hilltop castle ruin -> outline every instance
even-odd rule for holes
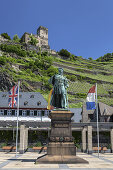
[[[24,42],[26,45],[25,44],[26,50],[33,50],[37,52],[38,52],[40,47],[41,51],[46,51],[52,55],[58,56],[56,55],[58,55],[56,51],[55,50],[51,50],[49,45],[48,42],[48,28],[42,26],[39,26],[38,30],[37,28],[37,34],[34,34],[25,32],[21,38],[21,42]],[[3,43],[12,44],[16,45],[14,44],[20,44],[13,41],[10,41],[10,42],[6,39],[0,35],[0,44]],[[31,39],[31,35],[32,36],[37,40],[37,42],[36,46],[34,46],[29,43]]]
[[[26,44],[29,43],[30,39],[31,40],[30,36],[32,35],[33,36],[37,39],[38,43],[37,42],[36,46],[47,49],[48,49],[49,51],[50,47],[48,44],[48,29],[42,26],[40,26],[37,30],[37,34],[32,34],[25,32],[22,37],[22,42],[25,42]]]

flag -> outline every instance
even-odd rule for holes
[[[95,91],[96,87],[94,86],[90,88],[87,96],[86,103],[86,108],[87,110],[91,110],[96,109],[95,104]]]
[[[18,99],[18,85],[14,85],[16,86],[13,86],[11,90],[9,91],[9,95],[8,106],[12,108],[17,107]]]
[[[50,105],[51,97],[53,92],[53,88],[52,88],[49,94],[48,100],[48,104],[47,108],[48,110],[52,110],[54,107]]]

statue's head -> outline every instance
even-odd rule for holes
[[[63,75],[63,68],[58,68],[59,74],[62,75]]]

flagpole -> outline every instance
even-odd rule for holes
[[[18,122],[19,110],[19,93],[20,81],[18,81],[18,98],[17,111],[17,123],[16,136],[16,156],[17,158],[17,153],[18,149],[17,151],[18,143]]]
[[[97,82],[96,84],[96,109],[97,121],[97,135],[98,147],[98,159],[99,157],[99,131],[98,118],[98,107],[97,94]]]

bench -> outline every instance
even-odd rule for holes
[[[39,153],[41,149],[42,150],[43,149],[45,153],[47,151],[47,147],[35,147],[35,145],[32,149],[35,151],[39,151]]]
[[[45,153],[47,151],[47,147],[44,147],[43,151],[44,150]]]
[[[16,146],[13,146],[12,151],[16,151]]]
[[[32,149],[35,151],[39,151],[42,147],[33,147]]]
[[[98,147],[93,147],[92,150],[96,152],[97,150],[98,152]],[[99,147],[99,151],[101,151],[101,147]]]
[[[102,150],[105,154],[105,151],[107,151],[107,147],[102,147],[101,151]]]
[[[7,151],[11,152],[14,146],[4,146],[1,148],[5,151]]]

